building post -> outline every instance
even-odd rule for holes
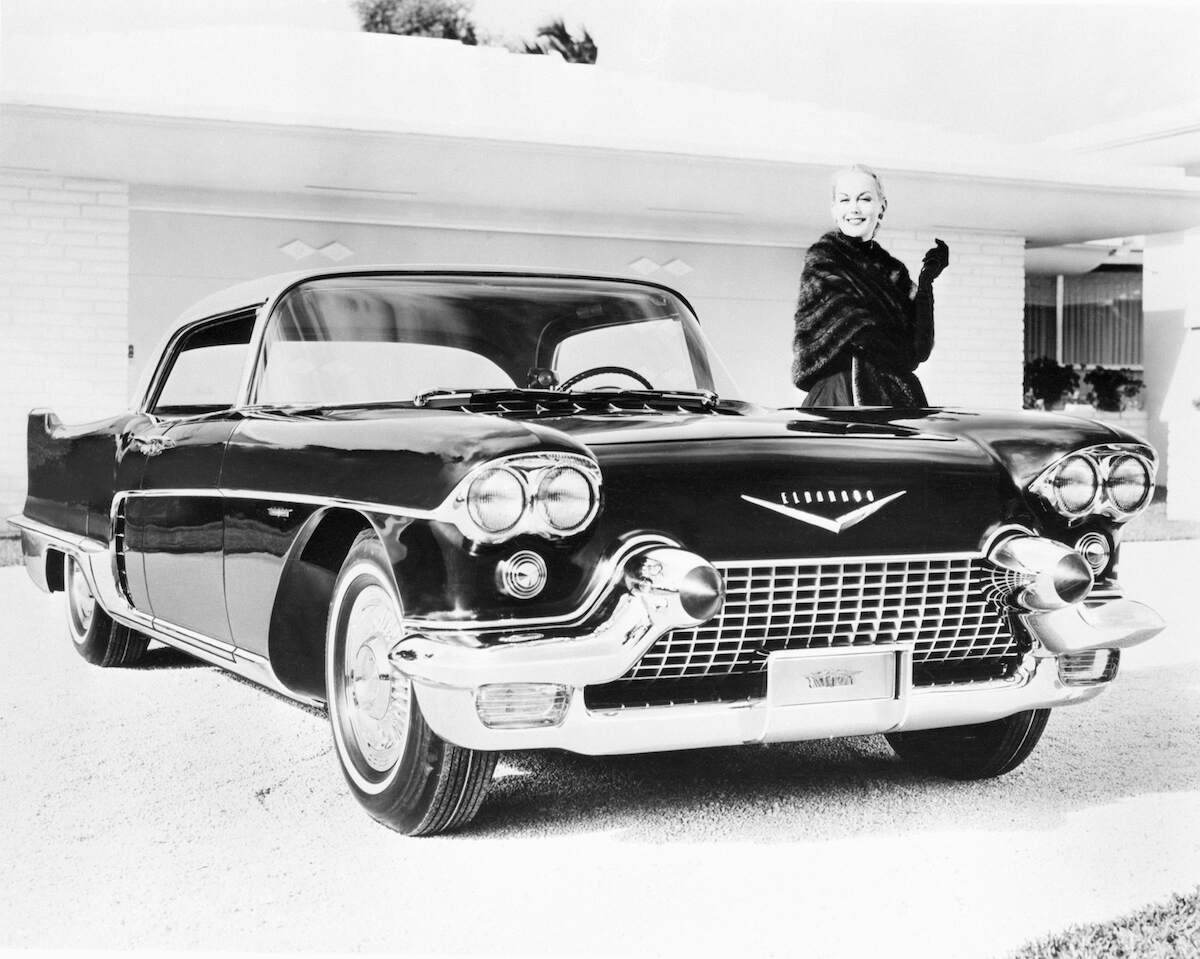
[[[1185,232],[1147,237],[1144,265],[1144,329],[1145,375],[1151,441],[1165,458],[1166,471],[1160,472],[1159,482],[1168,487],[1167,516],[1174,520],[1200,520],[1200,227]]]

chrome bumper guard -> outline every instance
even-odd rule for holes
[[[1101,649],[1125,649],[1141,644],[1161,632],[1167,624],[1158,613],[1144,604],[1126,599],[1116,599],[1095,607],[1075,605],[1047,612],[1022,615],[1022,621],[1047,654],[1055,656]]]

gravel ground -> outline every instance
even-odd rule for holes
[[[324,717],[166,648],[153,648],[140,669],[100,670],[82,662],[63,635],[62,602],[37,592],[19,568],[0,570],[8,664],[0,679],[0,802],[3,806],[0,948],[377,951],[466,955],[848,955],[995,956],[1073,924],[1101,921],[1192,888],[1200,878],[1200,640],[1188,587],[1200,562],[1200,542],[1173,542],[1127,546],[1124,577],[1129,592],[1157,606],[1173,624],[1165,634],[1127,656],[1115,687],[1090,705],[1057,711],[1032,759],[1004,779],[970,785],[924,779],[894,760],[881,737],[634,757],[587,758],[561,754],[515,754],[502,763],[490,798],[472,828],[455,836],[413,840],[386,831],[357,809],[335,767]]]

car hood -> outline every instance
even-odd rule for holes
[[[575,451],[595,456],[603,471],[603,507],[584,547],[604,552],[633,531],[655,532],[717,560],[750,556],[853,555],[975,550],[998,523],[1033,522],[1023,488],[1052,460],[1073,448],[1130,437],[1089,421],[1040,413],[982,413],[953,410],[771,410],[740,404],[724,404],[706,409],[539,416],[424,409],[401,409],[255,414],[238,426],[226,453],[222,486],[325,494],[342,499],[428,509],[436,507],[471,469],[497,456],[544,450]]]
[[[678,413],[625,417],[579,417],[559,419],[554,425],[592,450],[603,470],[605,503],[599,534],[602,539],[628,530],[650,528],[715,560],[735,561],[752,557],[853,556],[975,551],[1003,524],[1039,525],[1023,488],[1054,460],[1073,448],[1130,438],[1091,421],[1039,413],[982,413],[953,410],[840,410],[836,411],[758,410],[736,415]]]

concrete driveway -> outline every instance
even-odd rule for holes
[[[5,668],[0,676],[1,948],[379,951],[463,955],[850,955],[993,956],[1068,924],[1105,919],[1200,884],[1200,617],[1195,601],[1200,542],[1127,545],[1123,578],[1130,594],[1155,604],[1172,622],[1166,634],[1126,656],[1116,687],[1090,705],[1057,711],[1039,748],[1024,766],[1001,780],[964,785],[923,778],[894,760],[882,738],[603,759],[520,753],[501,763],[491,797],[469,832],[417,841],[389,833],[357,809],[337,772],[324,717],[168,649],[154,648],[141,668],[103,671],[83,663],[65,638],[61,598],[38,593],[19,568],[0,570]]]

